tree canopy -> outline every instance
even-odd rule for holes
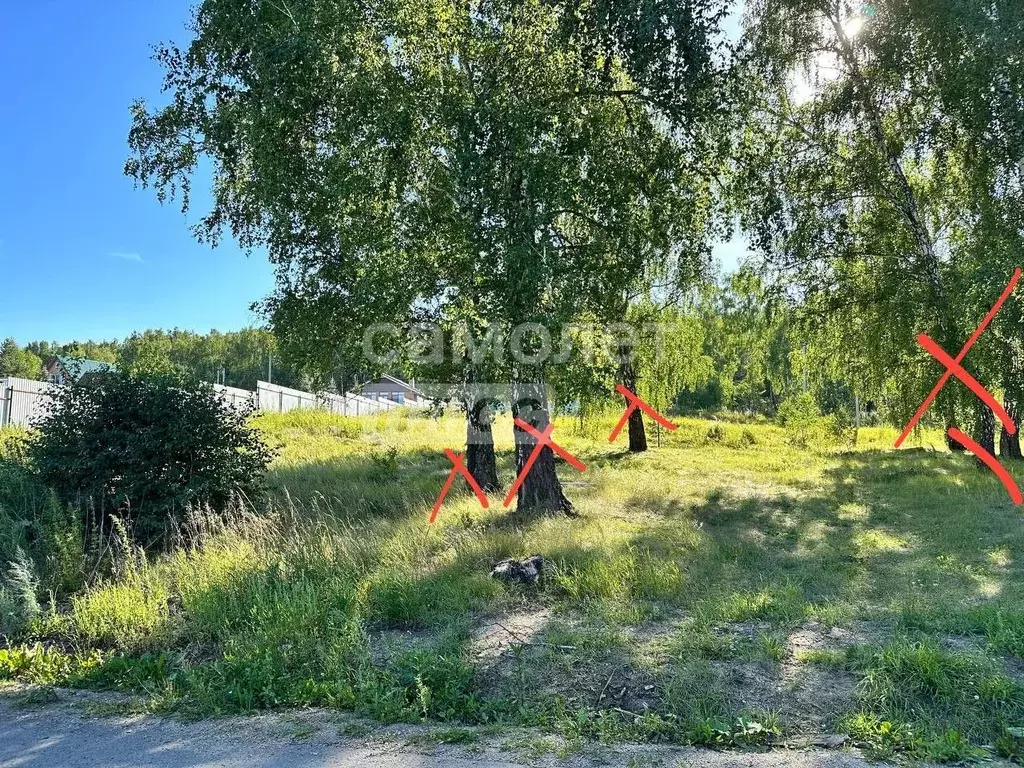
[[[172,100],[161,109],[135,105],[128,173],[165,196],[181,191],[186,206],[191,175],[202,156],[214,163],[214,206],[198,227],[198,235],[216,240],[225,228],[245,245],[266,245],[277,270],[277,290],[264,307],[294,357],[321,369],[347,361],[372,323],[468,320],[472,327],[496,327],[506,336],[525,323],[557,329],[584,316],[622,319],[631,297],[693,281],[707,261],[717,202],[711,188],[717,156],[706,152],[722,79],[712,43],[721,12],[707,2],[685,3],[644,15],[644,27],[616,21],[615,8],[521,0],[459,4],[449,0],[381,2],[354,8],[348,3],[275,5],[226,0],[207,0],[196,10],[190,47],[158,49]],[[510,360],[490,375],[535,386],[544,381],[543,363]]]

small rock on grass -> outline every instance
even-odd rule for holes
[[[511,583],[518,583],[523,585],[532,586],[537,584],[542,574],[544,559],[541,555],[534,555],[521,561],[511,558],[503,560],[496,565],[491,572],[491,577]]]

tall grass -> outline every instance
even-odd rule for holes
[[[878,619],[933,636],[955,631],[992,644],[987,653],[1018,652],[1024,580],[1011,562],[1024,543],[1016,513],[997,480],[977,471],[968,458],[937,451],[890,452],[894,429],[862,429],[857,445],[801,445],[776,425],[684,419],[646,455],[632,457],[606,439],[617,416],[558,421],[554,437],[589,465],[584,475],[563,464],[560,473],[580,518],[511,514],[494,495],[487,510],[458,482],[433,526],[426,524],[430,508],[451,466],[441,451],[464,442],[462,420],[405,415],[348,419],[314,411],[260,416],[256,423],[282,449],[272,471],[270,507],[192,512],[167,553],[143,555],[124,543],[117,568],[59,596],[21,628],[5,634],[27,645],[0,658],[0,675],[145,692],[157,706],[199,715],[316,703],[358,709],[383,720],[420,719],[547,724],[572,733],[735,743],[775,717],[736,709],[716,663],[736,656],[720,627],[757,626],[757,641],[744,646],[743,655],[776,666],[788,658],[782,638],[811,619],[833,626]],[[871,722],[907,722],[914,707],[886,694],[904,688],[908,659],[921,668],[928,653],[902,650],[855,668],[865,685],[858,705],[865,734]],[[483,628],[514,613],[546,617],[502,657],[516,666],[500,677],[479,665],[473,639]],[[657,695],[647,716],[633,720],[580,690],[585,684],[601,688],[616,670],[648,676]],[[495,561],[538,553],[549,561],[541,585],[527,590],[499,583],[487,575]],[[979,721],[947,720],[965,739],[985,739],[1011,710],[991,709]],[[507,485],[514,475],[511,424],[501,417],[495,427],[500,474]],[[916,690],[915,700],[941,702],[944,688]],[[72,661],[53,659],[53,646],[83,649]],[[943,723],[938,703],[924,726],[937,731]],[[922,445],[941,445],[940,435],[924,434]],[[954,670],[951,686],[975,672]]]

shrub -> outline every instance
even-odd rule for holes
[[[7,428],[0,430],[0,632],[10,633],[27,623],[16,618],[23,615],[26,594],[25,581],[13,577],[16,572],[38,574],[35,593],[45,595],[51,592],[63,594],[80,586],[83,580],[83,565],[84,553],[81,523],[76,514],[65,505],[33,475],[27,464],[28,433],[23,430]]]
[[[806,446],[812,438],[820,419],[820,414],[816,403],[811,393],[802,393],[787,398],[780,404],[777,415],[780,425],[786,428],[791,440],[797,445]]]
[[[28,455],[37,474],[66,502],[89,502],[105,515],[114,511],[131,522],[136,535],[146,544],[163,531],[168,519],[177,520],[187,507],[203,505],[221,510],[235,493],[250,497],[262,495],[264,475],[273,455],[256,430],[247,425],[249,411],[230,406],[210,386],[173,377],[138,378],[124,374],[107,374],[53,390],[49,409],[37,424],[38,432],[28,445]]]
[[[9,426],[0,429],[0,462],[7,462],[15,464],[23,463],[26,457],[29,433],[25,430],[18,427]]]
[[[682,414],[694,414],[702,412],[715,412],[721,410],[725,403],[725,399],[721,383],[718,378],[713,378],[700,386],[692,388],[684,388],[677,394],[674,405],[675,412]]]
[[[33,620],[40,616],[41,610],[37,598],[38,582],[34,575],[33,564],[19,548],[15,560],[10,563],[7,574],[0,576],[0,633],[9,637],[23,632]]]
[[[716,442],[724,442],[726,438],[726,432],[724,426],[718,423],[713,423],[706,432],[706,436],[709,441]]]

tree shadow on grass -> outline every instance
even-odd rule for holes
[[[484,517],[440,530],[433,552],[421,562],[388,563],[390,546],[385,538],[364,554],[363,570],[349,582],[335,573],[341,565],[285,561],[284,571],[244,572],[211,590],[206,625],[213,626],[219,602],[237,615],[216,640],[217,650],[229,648],[240,669],[267,663],[267,680],[279,674],[312,680],[312,687],[345,674],[332,638],[358,605],[372,644],[386,631],[416,632],[419,651],[474,665],[474,626],[513,612],[538,614],[555,606],[563,613],[540,619],[516,651],[511,640],[501,658],[502,670],[491,693],[512,698],[526,686],[576,697],[587,706],[605,705],[599,694],[618,670],[634,668],[632,630],[656,612],[705,610],[722,622],[764,621],[791,624],[805,620],[812,612],[842,605],[847,619],[859,613],[892,613],[923,598],[946,612],[1020,593],[1020,579],[1013,567],[1013,555],[1024,543],[1017,513],[996,480],[975,469],[970,458],[918,452],[867,451],[831,456],[819,482],[779,487],[776,493],[744,493],[718,486],[696,502],[644,495],[625,499],[621,507],[645,511],[643,528],[623,530],[603,541],[565,535],[543,538],[550,517],[493,510]],[[363,518],[396,518],[431,505],[452,466],[442,454],[425,450],[400,453],[392,463],[358,454],[274,470],[273,484],[303,498],[320,494]],[[537,543],[553,566],[540,590],[504,586],[488,578],[489,568],[501,557],[533,554],[522,549]],[[413,663],[400,654],[377,664],[382,670]],[[210,670],[235,685],[234,666]]]
[[[798,589],[803,600],[813,604],[841,603],[879,611],[924,600],[943,606],[970,606],[1021,592],[1021,579],[1012,565],[1012,553],[1024,544],[1020,515],[996,479],[976,469],[971,458],[928,452],[866,451],[840,455],[813,485],[786,489],[776,494],[738,494],[728,488],[716,488],[693,508],[671,499],[656,503],[647,498],[638,499],[658,520],[631,539],[632,545],[664,558],[675,557],[687,575],[687,588],[705,600],[714,595]],[[703,540],[695,549],[679,531],[697,525]]]

